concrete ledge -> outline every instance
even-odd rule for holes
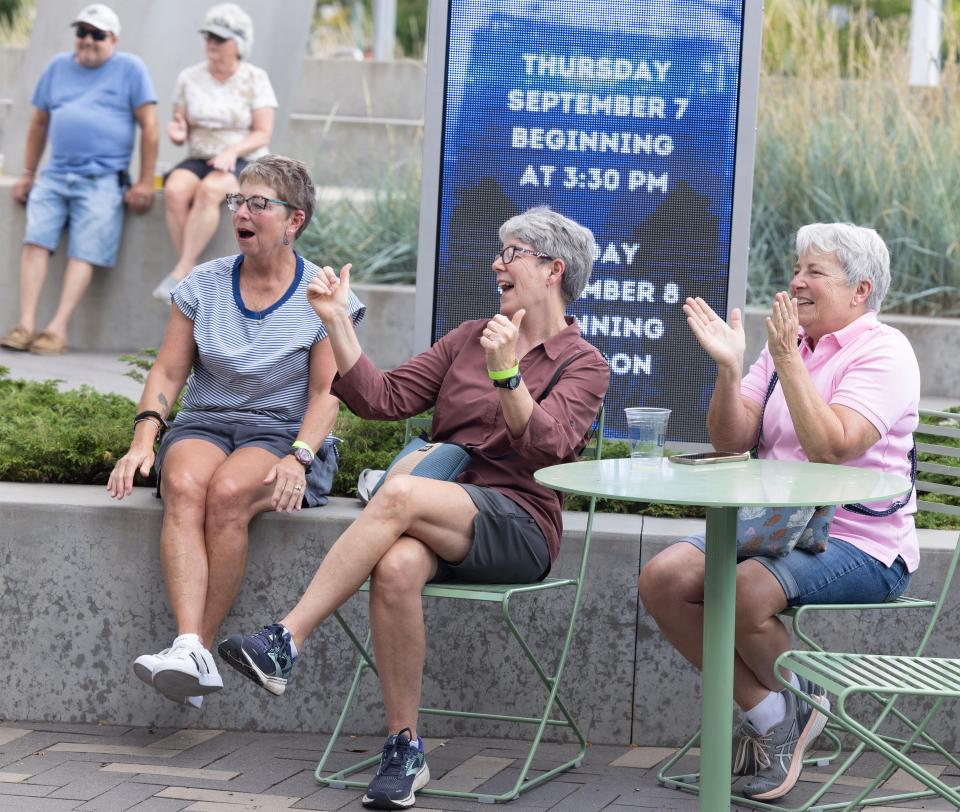
[[[271,700],[234,673],[224,673],[225,689],[196,714],[173,706],[142,685],[131,673],[133,657],[165,647],[174,634],[161,581],[157,549],[161,504],[144,488],[120,504],[110,501],[101,487],[0,484],[0,584],[0,613],[21,638],[33,641],[30,669],[13,657],[0,666],[0,718],[72,722],[107,720],[117,724],[209,727],[320,732],[332,729],[355,661],[346,638],[334,621],[324,624],[311,639],[284,699]],[[619,515],[598,516],[584,603],[566,676],[566,696],[592,742],[676,745],[697,728],[699,693],[698,675],[667,646],[639,603],[635,583],[640,564],[680,536],[701,529],[701,521],[671,521]],[[533,675],[517,674],[520,651],[483,615],[496,609],[429,600],[425,610],[429,639],[424,701],[470,709],[500,707],[517,714],[530,713],[543,691]],[[355,500],[335,499],[328,506],[293,516],[266,514],[251,525],[250,559],[244,589],[223,631],[251,630],[278,616],[296,600],[328,547],[359,511]],[[924,621],[918,617],[881,618],[856,612],[856,618],[825,618],[822,636],[836,649],[908,651],[914,646]],[[923,532],[924,564],[910,591],[920,596],[935,593],[956,540],[955,532]],[[519,616],[534,646],[548,650],[558,631],[553,613],[564,598],[551,596],[534,600]],[[381,733],[381,709],[373,681],[366,684],[348,730],[359,733]],[[517,735],[516,728],[430,718],[423,723],[429,735]],[[572,574],[578,558],[585,521],[584,514],[567,514],[563,550],[554,574]],[[952,595],[933,654],[955,656],[960,644],[960,606]],[[357,596],[347,604],[346,614],[362,623],[365,601]],[[948,707],[942,718],[942,734],[950,739],[959,725]]]

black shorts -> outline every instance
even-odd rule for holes
[[[459,483],[470,496],[478,511],[474,521],[474,541],[465,559],[456,564],[439,559],[436,573],[430,582],[459,581],[479,583],[531,583],[543,580],[549,572],[551,564],[546,539],[531,515],[514,501],[492,488]]]
[[[190,158],[181,162],[168,172],[164,177],[164,185],[171,173],[179,169],[183,169],[191,172],[196,175],[200,180],[204,179],[207,175],[216,170],[207,163],[207,159],[197,158]],[[246,158],[238,158],[233,173],[238,178],[240,173],[249,163]]]

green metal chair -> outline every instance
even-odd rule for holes
[[[925,631],[913,656],[835,653],[822,650],[785,652],[778,660],[778,664],[822,686],[837,697],[836,707],[826,714],[834,727],[857,738],[859,743],[832,779],[846,770],[867,746],[887,758],[887,766],[850,802],[819,805],[816,810],[853,809],[868,805],[888,805],[938,795],[960,808],[960,785],[950,786],[910,757],[912,751],[935,752],[954,768],[960,768],[960,760],[926,732],[946,699],[960,699],[960,660],[923,657],[950,591],[960,560],[960,542],[958,538],[944,581]],[[939,461],[918,464],[917,492],[960,498],[960,448],[939,443],[917,442],[918,451],[939,456]],[[924,415],[942,419],[941,425],[923,425],[917,433],[960,441],[959,415],[925,411]],[[898,767],[926,786],[927,790],[881,795],[873,795]],[[902,696],[933,698],[933,703],[918,722],[907,716],[895,703]],[[864,723],[855,718],[863,705],[848,708],[849,699],[867,696],[882,707],[875,720]],[[959,517],[960,506],[919,497],[918,509]],[[896,737],[879,732],[885,721],[899,723],[904,729],[904,737]]]
[[[494,803],[507,802],[569,769],[580,766],[586,750],[586,739],[560,696],[560,687],[572,640],[586,572],[595,504],[594,498],[589,505],[586,534],[577,576],[572,578],[549,578],[534,584],[484,584],[449,582],[426,585],[422,592],[423,598],[442,598],[499,605],[501,619],[546,690],[544,706],[539,715],[523,716],[429,707],[419,707],[420,715],[492,720],[536,726],[536,731],[516,781],[509,789],[498,795],[424,787],[418,794]],[[555,668],[552,673],[532,649],[511,615],[511,606],[514,600],[525,595],[563,589],[573,598]],[[315,777],[320,782],[334,788],[365,788],[367,784],[348,777],[379,762],[379,753],[343,769],[326,774],[325,766],[334,749],[356,698],[362,678],[367,671],[377,673],[372,651],[370,632],[362,640],[340,613],[336,612],[335,617],[359,653],[358,663],[340,716],[315,771]],[[567,728],[576,739],[577,751],[574,756],[531,778],[527,778],[547,726],[554,728]],[[603,410],[601,406],[591,449],[583,454],[598,460],[602,458]],[[407,421],[406,438],[430,428],[430,418],[413,418]],[[359,591],[369,592],[369,581]],[[555,719],[554,709],[560,713]]]
[[[921,655],[939,619],[948,587],[960,553],[959,544],[938,600],[923,599],[905,595],[890,603],[838,604],[810,605],[786,609],[780,616],[792,619],[794,635],[813,652],[823,652],[824,648],[807,627],[807,622],[823,612],[927,610],[930,617],[915,655]],[[824,796],[860,757],[865,747],[862,743],[852,751],[821,786],[801,804],[792,806],[765,803],[739,796],[733,796],[739,805],[778,812],[822,812],[845,807],[845,803],[819,803]],[[922,423],[915,432],[917,452],[938,455],[948,459],[960,457],[960,449],[924,441],[922,437],[941,437],[960,440],[960,430],[954,424],[960,415],[930,410],[921,410],[921,416],[941,420],[942,425]],[[944,477],[960,477],[960,467],[938,463],[919,461],[916,485],[918,494],[934,492],[948,495],[960,495],[960,489],[943,481]],[[658,774],[659,783],[685,791],[698,792],[699,772],[671,774],[674,767],[699,741],[699,731],[660,767]],[[902,747],[909,741],[910,748],[937,753],[960,768],[960,762],[921,729],[908,738],[895,737],[885,734],[880,735],[891,746]],[[836,761],[843,752],[838,734],[846,728],[831,721],[822,733],[831,743],[831,751],[805,759],[804,766],[826,767]],[[917,509],[960,517],[960,507],[919,499]],[[912,731],[917,726],[890,701],[882,713],[896,719]]]

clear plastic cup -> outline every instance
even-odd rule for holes
[[[642,462],[658,462],[663,458],[667,425],[672,410],[666,408],[644,407],[629,407],[624,409],[626,417],[628,430],[628,438],[631,449],[631,459]]]

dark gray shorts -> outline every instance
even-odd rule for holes
[[[549,549],[543,534],[530,514],[514,501],[492,488],[459,483],[470,496],[478,511],[474,521],[474,541],[464,560],[456,564],[439,559],[437,571],[430,582],[461,581],[480,583],[531,583],[543,580],[550,571]]]
[[[217,423],[188,420],[176,423],[166,432],[158,450],[155,465],[157,471],[161,472],[164,457],[171,446],[180,440],[197,439],[213,444],[229,456],[237,449],[245,447],[255,447],[264,449],[281,458],[290,452],[291,445],[297,435],[297,430],[282,427],[255,426],[233,423]],[[336,453],[332,443],[325,443],[318,451],[314,460],[307,471],[303,507],[318,507],[326,504],[338,466]]]

